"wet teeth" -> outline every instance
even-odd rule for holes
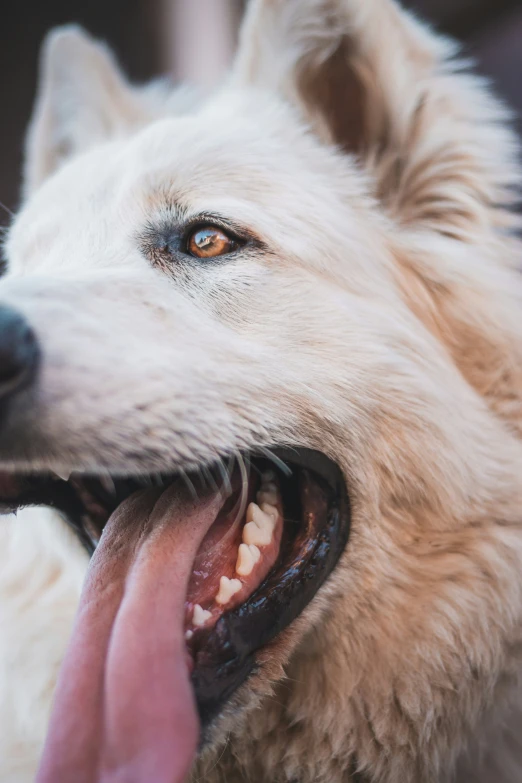
[[[220,587],[216,598],[216,602],[221,605],[227,604],[235,594],[241,590],[242,584],[239,579],[230,579],[223,575],[220,580]]]
[[[261,553],[257,546],[253,545],[249,545],[242,543],[239,547],[236,568],[236,573],[241,576],[249,576],[251,573],[255,565],[259,560],[261,556]]]
[[[185,634],[185,640],[190,641],[192,638],[194,634],[193,633],[191,630],[187,630]]]
[[[194,626],[199,627],[203,626],[212,616],[210,611],[203,609],[199,604],[195,604],[193,612],[193,617],[192,621]]]
[[[254,503],[250,503],[247,509],[246,519],[247,523],[243,530],[243,542],[248,545],[263,546],[267,546],[271,541],[277,517],[267,513]]]

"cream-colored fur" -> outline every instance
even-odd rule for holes
[[[520,670],[522,665],[522,288],[515,202],[520,173],[506,111],[455,57],[455,49],[388,0],[251,0],[235,67],[221,91],[208,99],[166,98],[159,88],[140,92],[127,85],[104,50],[75,30],[54,34],[46,48],[43,83],[28,143],[27,199],[6,243],[10,272],[0,285],[0,298],[27,313],[45,347],[38,397],[0,439],[0,455],[9,465],[57,468],[160,470],[192,466],[231,451],[282,442],[316,447],[336,459],[345,471],[353,506],[353,534],[339,567],[306,611],[259,659],[259,670],[230,702],[193,776],[204,783],[516,783],[522,774]],[[31,781],[44,733],[53,682],[87,563],[48,512],[26,511],[1,530],[0,609],[2,617],[0,771],[2,783]],[[228,263],[169,264],[149,255],[142,237],[149,225],[214,212],[253,231],[263,244]]]

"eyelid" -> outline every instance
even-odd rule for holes
[[[178,216],[174,213],[171,218],[165,216],[156,221],[152,218],[139,238],[143,252],[156,264],[160,266],[167,266],[175,262],[176,255],[187,256],[187,243],[191,233],[200,228],[212,225],[228,234],[238,247],[228,255],[239,252],[244,249],[255,249],[262,253],[269,253],[270,249],[266,242],[254,231],[235,221],[214,213],[201,213],[191,216],[178,212]]]
[[[189,239],[196,231],[213,227],[220,230],[236,243],[241,246],[245,245],[251,238],[239,229],[214,215],[206,215],[202,216],[198,216],[191,221],[189,221],[183,225],[180,237],[182,246],[186,247]]]

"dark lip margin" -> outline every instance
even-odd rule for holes
[[[321,477],[330,490],[326,523],[316,530],[310,530],[310,525],[304,527],[297,536],[293,549],[294,557],[274,569],[254,593],[240,606],[224,614],[212,629],[199,635],[192,681],[202,728],[202,747],[208,739],[213,725],[225,704],[256,668],[256,653],[271,642],[300,615],[323,585],[337,564],[348,543],[351,523],[350,502],[343,473],[337,464],[320,452],[299,448],[298,450],[286,449],[271,449],[272,453],[284,462],[292,464]],[[254,645],[248,628],[253,622],[256,629]]]

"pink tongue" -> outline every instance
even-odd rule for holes
[[[110,518],[92,561],[81,600],[69,648],[60,673],[48,735],[36,783],[183,783],[191,767],[198,743],[199,725],[188,669],[183,624],[186,592],[197,550],[218,513],[222,499],[216,497],[193,502],[177,483],[161,495],[157,490],[140,493],[125,501]]]

